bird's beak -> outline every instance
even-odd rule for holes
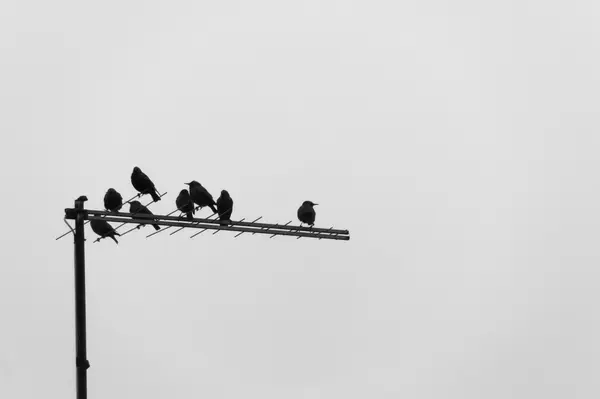
[[[184,183],[184,184],[189,186],[191,184],[189,183]]]
[[[320,204],[313,203],[313,206],[319,205]]]

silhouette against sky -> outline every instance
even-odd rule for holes
[[[349,229],[353,238],[346,242],[244,234],[234,239],[232,233],[204,234],[190,240],[191,231],[144,237],[155,229],[146,228],[121,237],[117,246],[109,239],[98,241],[88,224],[86,250],[89,398],[164,398],[190,397],[284,399],[347,398],[478,399],[597,398],[600,394],[599,260],[600,191],[598,187],[600,30],[597,2],[519,1],[305,1],[295,2],[111,1],[99,3],[8,0],[0,12],[0,117],[3,218],[0,290],[0,398],[75,397],[73,238],[53,240],[66,229],[62,219],[77,197],[87,195],[90,209],[102,209],[105,192],[112,187],[127,199],[136,194],[129,177],[136,165],[167,195],[149,209],[157,215],[170,213],[185,182],[197,181],[215,196],[226,189],[235,201],[234,220],[296,221],[298,208],[306,199],[318,204],[315,226]],[[210,209],[203,208],[194,217],[208,217]]]

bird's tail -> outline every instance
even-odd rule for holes
[[[156,190],[154,190],[150,192],[151,195],[154,202],[156,202],[160,200],[161,199]]]
[[[156,224],[153,224],[154,229],[156,230],[160,230],[160,226]]]
[[[193,214],[191,211],[189,212],[186,213],[188,219],[193,219]]]
[[[110,235],[112,236],[108,236],[113,240],[114,240],[117,245],[118,245],[118,241],[117,240],[114,236],[115,235]],[[118,235],[120,234],[116,233],[114,233]]]
[[[220,221],[220,225],[223,226],[227,226],[229,224],[230,220],[226,219],[221,219]]]
[[[214,205],[212,204],[209,205],[209,206],[213,212],[214,213],[218,213],[218,212]]]

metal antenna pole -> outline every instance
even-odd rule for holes
[[[75,200],[75,211],[76,215],[74,245],[75,249],[75,263],[74,267],[75,285],[75,322],[76,344],[76,378],[77,382],[76,387],[77,399],[87,399],[87,370],[90,366],[87,359],[86,340],[86,316],[85,273],[85,249],[84,222],[87,217],[87,213],[84,209],[84,203],[88,197],[82,196]]]
[[[86,323],[85,257],[85,244],[84,227],[86,221],[101,220],[105,222],[116,222],[124,224],[134,224],[140,226],[151,224],[170,227],[202,229],[191,238],[206,230],[225,230],[233,232],[239,232],[236,237],[246,232],[254,234],[265,234],[273,237],[279,235],[335,240],[350,240],[349,230],[344,230],[297,226],[290,226],[291,221],[283,224],[256,223],[262,216],[251,222],[239,221],[230,221],[225,225],[221,225],[221,221],[214,219],[204,219],[200,218],[184,219],[180,217],[151,214],[113,212],[84,209],[84,202],[88,200],[86,196],[81,196],[76,199],[74,208],[65,208],[65,223],[69,226],[70,232],[74,233],[74,266],[75,288],[75,324],[76,346],[76,399],[87,399],[87,369],[91,366],[87,360]],[[72,229],[66,219],[75,220],[75,230]],[[103,234],[95,242],[107,237]],[[158,232],[146,236],[150,237]],[[58,239],[66,235],[62,234]]]

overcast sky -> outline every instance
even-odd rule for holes
[[[129,199],[135,192],[129,181],[132,168],[139,165],[168,196],[150,208],[156,213],[169,213],[184,182],[197,180],[216,196],[226,188],[235,201],[233,219],[262,217],[265,222],[293,221],[303,200],[318,202],[316,226],[350,229],[350,242],[207,233],[190,240],[191,231],[145,238],[152,228],[122,237],[118,246],[108,239],[93,245],[94,233],[86,226],[89,398],[424,399],[531,399],[598,398],[600,394],[600,269],[600,193],[598,180],[600,140],[600,7],[597,1],[352,0],[270,1],[7,1],[0,6],[0,117],[3,220],[0,283],[0,398],[75,398],[75,347],[72,237],[54,241],[65,229],[63,213],[79,195],[87,195],[89,208],[100,209],[105,191],[112,186]]]

